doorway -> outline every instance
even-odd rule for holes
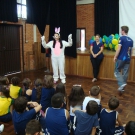
[[[0,24],[0,75],[5,75],[12,74],[18,72],[22,71],[21,70],[21,63],[20,42],[20,25],[4,24]]]

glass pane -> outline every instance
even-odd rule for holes
[[[85,30],[83,29],[81,29],[81,49],[82,51],[85,50]]]
[[[26,0],[22,0],[22,4],[26,5]]]
[[[21,4],[21,0],[16,0],[18,1],[16,2]]]
[[[17,10],[18,18],[21,18],[21,5],[17,5]]]
[[[22,18],[27,18],[27,15],[26,6],[22,6]]]

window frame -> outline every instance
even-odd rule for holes
[[[21,7],[21,17],[18,17],[18,18],[23,20],[27,20],[27,2],[26,5],[24,4],[22,4],[22,0],[21,1],[21,3],[18,3],[17,0],[16,0],[17,4],[17,6],[20,5]],[[25,6],[26,8],[26,18],[23,18],[22,15],[22,6]],[[17,8],[17,17],[18,15],[18,6]]]

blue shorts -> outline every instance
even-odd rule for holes
[[[11,121],[12,120],[12,116],[11,113],[8,113],[2,116],[0,116],[0,121],[2,122],[6,122],[4,123]]]

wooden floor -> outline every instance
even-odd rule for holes
[[[92,84],[91,79],[75,77],[73,76],[67,76],[66,82],[68,82],[65,84],[66,88],[67,94],[69,94],[71,89],[74,84],[81,84],[86,94],[88,94],[89,89],[94,85],[99,85],[101,89],[102,101],[101,99],[102,106],[106,108],[107,106],[108,99],[112,96],[115,96],[119,98],[120,102],[119,108],[117,109],[120,114],[121,118],[123,122],[123,123],[127,123],[128,121],[133,120],[135,121],[135,84],[131,83],[130,83],[126,86],[125,91],[122,96],[119,96],[117,89],[118,88],[117,83],[116,81],[103,80],[99,80],[95,83],[93,83]],[[43,78],[45,74],[44,69],[39,70],[33,71],[18,74],[10,76],[7,77],[10,79],[14,76],[17,76],[22,80],[27,77],[28,78],[29,78],[33,81],[37,78]],[[5,129],[3,133],[0,135],[14,135],[14,129],[12,123],[12,122],[5,124]]]

